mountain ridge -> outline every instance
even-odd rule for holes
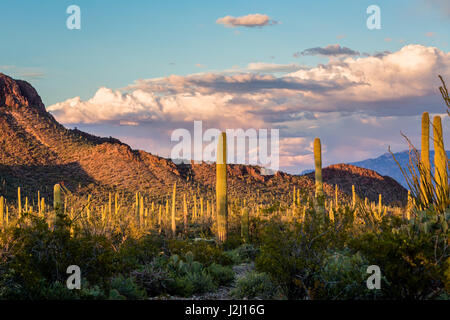
[[[215,165],[206,163],[177,165],[172,161],[141,150],[135,150],[115,138],[102,138],[74,129],[68,129],[57,122],[51,114],[47,112],[36,90],[27,82],[13,79],[0,73],[0,127],[2,133],[0,140],[0,193],[14,198],[18,185],[29,197],[39,191],[50,198],[54,183],[62,182],[71,190],[82,194],[91,193],[104,196],[105,191],[121,191],[130,194],[139,191],[158,201],[165,199],[175,183],[181,191],[196,190],[208,197],[214,198],[215,176]],[[229,164],[228,169],[229,190],[231,196],[239,196],[245,198],[257,196],[261,202],[276,199],[289,203],[289,192],[295,187],[310,194],[314,193],[314,178],[306,176],[300,177],[281,172],[271,176],[262,175],[260,167],[235,164]],[[394,195],[388,191],[392,183],[373,178],[374,174],[368,171],[346,170],[344,186],[348,185],[348,180],[356,179],[362,174],[383,186],[382,191],[387,203],[400,202],[405,198],[404,192]],[[331,179],[333,184],[329,184],[325,178],[324,190],[330,197],[334,195],[334,182],[339,185],[340,181]],[[347,192],[340,195],[347,198],[352,194]],[[370,193],[370,201],[375,201],[375,195]]]

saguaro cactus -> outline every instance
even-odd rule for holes
[[[355,209],[356,207],[356,198],[355,185],[352,185],[352,208]]]
[[[321,146],[321,142],[319,138],[315,138],[314,143],[314,149],[315,171],[315,196],[317,204],[317,208],[318,212],[323,213],[324,213],[324,196],[323,192],[322,169],[322,163]]]
[[[53,205],[55,213],[54,219],[53,221],[53,225],[55,225],[56,221],[63,213],[63,203],[61,197],[61,187],[59,184],[55,184],[54,187],[54,200]]]
[[[21,189],[19,186],[17,191],[18,193],[18,214],[19,218],[21,217],[22,213],[22,209],[21,194]]]
[[[172,202],[171,221],[171,227],[172,235],[175,239],[176,235],[176,222],[175,218],[176,210],[176,183],[174,183],[173,190]]]
[[[226,241],[227,237],[227,227],[228,229],[227,220],[228,211],[227,206],[227,166],[226,133],[222,132],[219,136],[217,151],[216,176],[216,202],[218,234],[218,241],[222,242]]]
[[[316,198],[323,195],[323,191],[322,170],[322,163],[321,146],[321,142],[319,138],[315,138],[314,143],[314,149],[315,171],[315,176]]]
[[[184,227],[184,232],[187,237],[188,234],[188,211],[186,199],[186,194],[183,194],[183,209]]]
[[[0,227],[3,226],[4,222],[4,199],[2,195],[0,198]]]
[[[249,213],[248,208],[245,207],[245,203],[244,206],[241,210],[241,236],[245,243],[249,241]]]
[[[424,112],[422,116],[422,121],[421,144],[421,166],[422,170],[420,184],[421,182],[421,193],[422,201],[426,204],[430,203],[429,195],[430,191],[426,189],[431,186],[431,171],[429,149],[429,116],[428,112]]]
[[[433,133],[435,154],[434,161],[435,169],[436,191],[436,196],[443,204],[447,204],[449,200],[449,184],[448,186],[447,158],[443,140],[441,119],[440,116],[435,116],[433,120]]]

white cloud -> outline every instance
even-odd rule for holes
[[[264,14],[251,14],[239,17],[227,16],[217,19],[216,24],[222,24],[228,27],[261,27],[269,25],[273,25],[278,23],[277,21],[271,20],[269,16]]]
[[[312,139],[317,136],[323,140],[325,164],[358,160],[385,152],[389,144],[397,151],[407,148],[400,134],[401,130],[413,138],[418,136],[420,115],[423,111],[442,112],[444,107],[437,88],[440,83],[436,75],[440,74],[446,79],[450,79],[450,54],[433,47],[409,45],[396,52],[388,53],[378,57],[347,58],[341,61],[333,61],[311,68],[305,68],[298,65],[282,65],[258,62],[247,65],[246,71],[228,74],[212,73],[138,80],[122,91],[101,87],[92,98],[84,101],[77,97],[47,107],[62,123],[103,125],[113,131],[109,135],[114,136],[115,124],[122,129],[119,136],[126,136],[123,130],[129,130],[127,141],[153,141],[147,150],[164,155],[170,144],[170,131],[176,128],[191,128],[194,120],[203,120],[206,127],[225,128],[280,128],[281,166],[293,172],[312,166],[311,147]],[[289,70],[296,70],[290,74],[275,75]],[[147,134],[150,139],[140,139]]]

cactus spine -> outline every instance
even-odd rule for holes
[[[433,120],[433,132],[435,155],[434,159],[435,169],[436,191],[436,196],[439,201],[444,204],[445,208],[447,207],[449,200],[449,195],[448,174],[447,169],[448,163],[446,153],[444,145],[441,120],[440,116],[435,116]]]
[[[227,220],[228,211],[227,204],[227,153],[226,134],[227,133],[223,132],[219,135],[217,151],[216,176],[216,199],[217,203],[216,205],[217,215],[218,237],[218,242],[223,242],[227,240],[227,227],[228,229]]]
[[[422,168],[421,172],[422,176],[421,181],[421,194],[422,200],[425,205],[429,203],[431,199],[429,199],[429,191],[427,187],[431,186],[431,171],[429,149],[429,116],[428,112],[424,112],[422,116],[422,122],[421,145],[421,158]]]

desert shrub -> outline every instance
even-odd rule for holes
[[[252,261],[255,259],[259,252],[259,248],[256,247],[250,244],[245,244],[236,249],[236,250],[242,262],[247,262]]]
[[[78,290],[69,290],[65,283],[58,282],[54,282],[49,285],[43,283],[39,292],[39,296],[35,296],[35,299],[56,300],[70,300],[79,299]]]
[[[224,253],[223,249],[214,243],[212,243],[205,241],[195,241],[177,240],[173,240],[169,242],[169,250],[173,256],[174,255],[185,256],[189,252],[193,255],[193,259],[197,261],[206,266],[213,263],[217,263],[223,265],[229,265],[233,264],[233,260]]]
[[[46,223],[38,220],[28,226],[15,227],[6,231],[8,239],[7,245],[10,248],[3,264],[10,276],[8,281],[14,280],[16,288],[21,287],[26,294],[22,296],[31,299],[42,296],[40,292],[46,288],[47,284],[59,283],[65,283],[67,276],[66,270],[69,265],[77,265],[82,269],[82,274],[89,282],[104,285],[113,273],[113,258],[114,254],[110,243],[106,238],[97,236],[83,236],[72,238],[69,231],[65,228],[57,228],[53,231],[49,229]],[[57,288],[48,287],[50,291]]]
[[[6,264],[2,264],[4,265],[0,265],[0,300],[7,300],[9,299],[14,300],[25,299],[26,293],[22,285],[18,280],[18,275],[15,270],[6,266]]]
[[[122,297],[123,295],[126,299],[133,300],[138,300],[146,298],[146,294],[144,289],[137,285],[132,277],[125,277],[120,275],[111,279],[110,287],[112,292],[115,289]],[[115,292],[113,292],[113,296],[115,296]],[[109,296],[111,297],[111,291]]]
[[[156,256],[162,251],[164,251],[165,246],[164,239],[160,236],[151,234],[139,239],[130,238],[126,240],[120,245],[116,259],[115,264],[117,272],[127,273],[139,268],[140,265],[144,265],[151,262],[155,256]]]
[[[79,294],[80,298],[86,300],[103,300],[107,298],[107,296],[104,291],[101,287],[97,285],[91,286],[86,282],[88,281],[82,281],[81,290],[80,288]]]
[[[398,227],[385,228],[378,233],[364,233],[349,243],[352,248],[361,252],[368,260],[372,264],[378,265],[387,282],[381,289],[386,297],[392,299],[428,299],[433,298],[445,291],[445,260],[448,255],[448,231],[444,232],[428,224],[417,226],[412,219],[411,224]]]
[[[258,248],[251,244],[243,244],[237,248],[229,251],[225,251],[224,254],[230,258],[234,264],[248,263],[249,262],[254,261],[259,252],[259,248]]]
[[[279,221],[273,221],[267,224],[263,232],[261,250],[255,261],[255,266],[258,271],[267,273],[287,294],[289,299],[314,299],[321,294],[315,291],[322,289],[318,285],[317,276],[320,272],[330,250],[342,249],[349,237],[346,229],[349,222],[345,217],[341,220],[332,222],[316,211],[311,210],[307,215],[308,219],[301,223],[287,223]]]
[[[321,290],[319,288],[319,284],[316,288],[316,299],[329,299],[333,300],[352,299],[365,299],[382,298],[382,292],[379,290],[369,290],[366,284],[366,280],[369,275],[366,272],[369,265],[368,261],[359,253],[354,254],[347,249],[342,251],[331,252],[325,260],[321,271],[316,278],[320,284]],[[382,286],[386,284],[382,277]]]
[[[179,256],[175,255],[171,256],[167,265],[171,278],[175,279],[170,284],[168,292],[171,294],[180,295],[186,297],[188,297],[194,294],[199,294],[215,290],[216,286],[212,278],[200,262],[194,260],[193,254],[189,252],[185,256],[187,261],[183,261]]]
[[[127,298],[125,296],[121,295],[119,291],[116,289],[111,289],[109,293],[108,300],[126,300]]]
[[[283,297],[277,286],[273,283],[268,275],[264,273],[260,273],[252,271],[237,280],[236,286],[231,292],[232,297],[236,299],[275,299]]]
[[[154,258],[152,262],[149,263],[142,266],[137,270],[133,271],[131,274],[135,281],[140,287],[144,288],[149,296],[156,296],[161,294],[166,293],[173,279],[170,278],[169,273],[165,266],[165,262],[163,258],[159,257],[160,258]]]
[[[227,266],[223,266],[215,263],[212,263],[206,270],[209,275],[210,275],[217,286],[226,285],[230,283],[234,280],[235,276],[235,274],[231,267]]]
[[[240,229],[239,231],[233,232],[234,233],[229,232],[227,240],[222,244],[223,249],[226,250],[232,250],[238,248],[243,242],[242,238],[240,235]]]

